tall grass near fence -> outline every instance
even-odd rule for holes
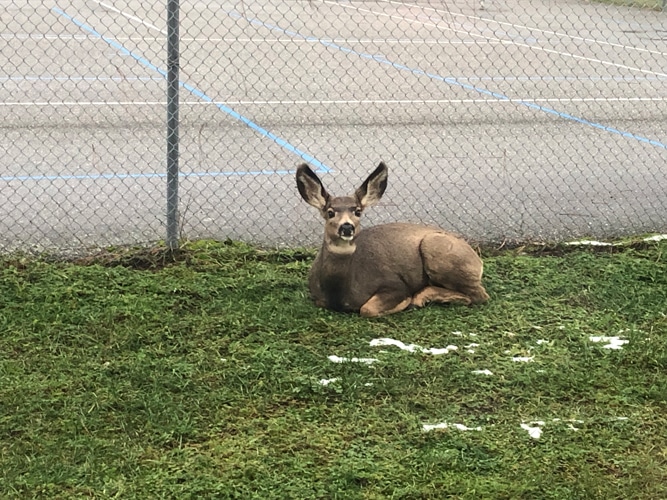
[[[444,498],[667,498],[667,246],[664,242],[576,251],[510,252],[486,256],[486,285],[493,300],[478,308],[435,306],[374,320],[316,309],[307,299],[306,274],[314,253],[307,251],[268,252],[240,244],[189,243],[174,262],[162,250],[112,253],[84,262],[58,262],[19,256],[3,257],[0,266],[0,495],[4,498]]]
[[[659,11],[664,10],[666,4],[665,0],[596,0],[600,3],[615,5],[626,7],[648,9]]]

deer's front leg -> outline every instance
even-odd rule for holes
[[[363,304],[360,310],[361,316],[368,317],[376,317],[396,313],[405,309],[412,303],[412,297],[406,297],[404,293],[395,292],[379,292],[372,296],[367,302]]]

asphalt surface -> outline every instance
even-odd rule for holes
[[[305,160],[318,170],[333,194],[350,193],[382,159],[390,168],[389,188],[381,205],[367,212],[367,224],[400,220],[431,222],[479,241],[565,240],[584,236],[602,238],[642,232],[667,232],[667,13],[570,1],[487,1],[483,10],[476,1],[435,2],[262,0],[255,2],[181,2],[181,148],[180,213],[183,237],[235,238],[270,245],[309,245],[318,243],[322,226],[315,211],[299,199],[293,177],[294,167]],[[0,9],[0,103],[0,248],[83,249],[100,245],[142,243],[164,238],[166,201],[165,13],[141,1],[90,0],[27,5],[17,0],[1,0]]]

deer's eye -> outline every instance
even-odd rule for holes
[[[327,217],[330,219],[335,217],[335,211],[332,209],[328,209],[327,212]]]
[[[354,211],[354,215],[357,217],[360,217],[362,212],[362,210],[361,209],[357,207]]]

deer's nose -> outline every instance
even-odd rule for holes
[[[355,229],[354,225],[348,222],[346,222],[340,226],[338,231],[339,235],[340,236],[346,238],[350,238],[354,235]]]

